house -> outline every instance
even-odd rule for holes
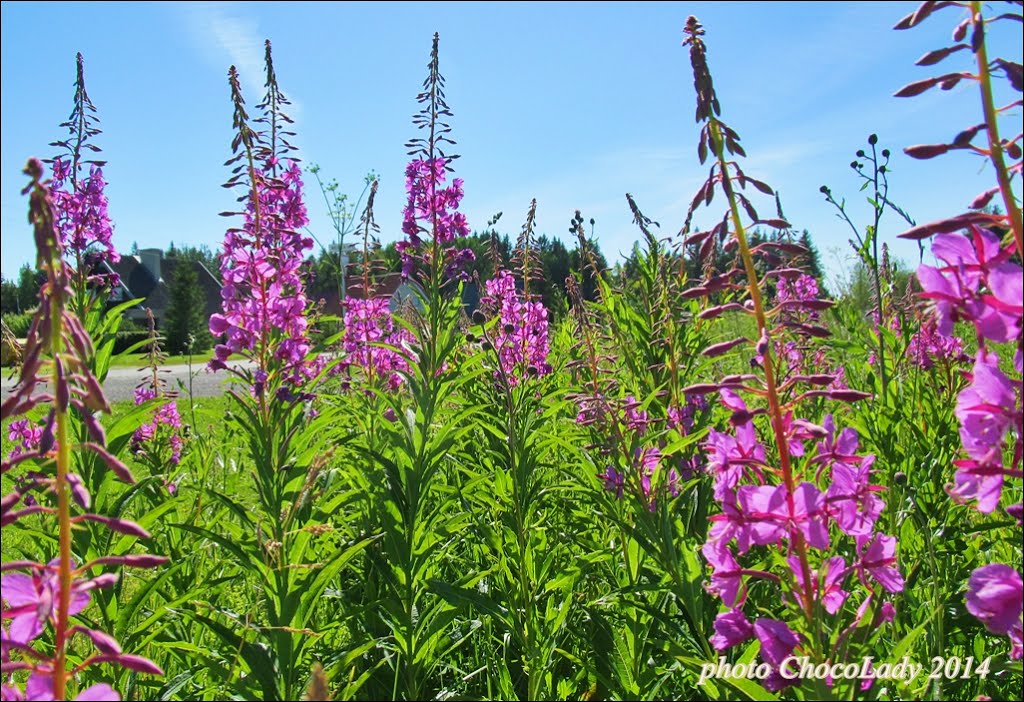
[[[166,316],[170,303],[170,287],[180,266],[190,266],[195,273],[198,284],[203,293],[205,304],[204,314],[208,317],[221,309],[221,285],[216,275],[199,261],[181,259],[177,257],[165,258],[161,249],[150,248],[140,250],[135,255],[123,255],[117,264],[104,264],[108,270],[120,276],[121,285],[112,291],[110,298],[112,305],[139,298],[143,300],[140,304],[128,310],[125,315],[142,325],[146,323],[146,308],[151,308],[158,327]]]

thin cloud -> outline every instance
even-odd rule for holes
[[[247,102],[254,103],[261,99],[265,90],[265,39],[256,21],[250,17],[233,12],[232,7],[219,3],[204,3],[190,6],[186,14],[189,30],[210,62],[222,68],[226,65],[234,65],[238,71]],[[301,119],[302,107],[284,81],[282,88],[290,103],[285,111],[295,120]],[[297,146],[301,144],[301,129],[299,135],[291,140]]]
[[[223,67],[226,59],[228,64],[234,65],[239,72],[245,91],[251,95],[257,95],[262,92],[263,58],[263,40],[260,35],[257,24],[254,20],[231,13],[221,3],[206,3],[188,6],[186,16],[189,30],[210,62]]]

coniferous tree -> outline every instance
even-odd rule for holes
[[[197,353],[207,350],[212,345],[212,339],[208,331],[209,322],[205,313],[205,299],[193,266],[182,260],[175,273],[170,289],[170,304],[164,325],[167,350],[174,355],[182,355],[190,352]]]

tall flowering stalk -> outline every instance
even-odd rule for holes
[[[1000,71],[1018,96],[1024,92],[1024,77],[1020,64],[1000,58],[988,59],[987,28],[996,21],[1022,21],[1018,3],[1009,3],[1015,10],[992,17],[983,16],[981,2],[925,2],[895,26],[899,30],[915,27],[936,11],[954,5],[968,11],[953,32],[954,45],[931,51],[916,63],[931,66],[962,50],[973,54],[978,71],[948,73],[909,84],[895,94],[900,97],[912,97],[937,86],[946,91],[964,80],[978,83],[984,121],[960,132],[950,143],[906,147],[905,152],[914,158],[929,159],[955,149],[969,150],[990,160],[998,183],[973,199],[969,212],[910,229],[900,236],[917,240],[934,236],[931,249],[940,266],[922,265],[916,271],[925,297],[933,306],[936,335],[947,343],[953,343],[954,322],[965,322],[974,326],[978,347],[967,387],[958,394],[955,411],[966,458],[954,461],[954,482],[946,489],[956,502],[967,502],[983,513],[991,513],[1000,507],[1007,481],[1021,481],[1024,426],[1022,406],[1022,316],[1024,312],[1021,265],[1012,258],[1024,255],[1024,238],[1019,201],[1013,190],[1013,177],[1021,177],[1022,134],[1008,139],[1000,135],[999,115],[1024,104],[1020,98],[1001,108],[994,104],[993,79]],[[1024,584],[1019,566],[1020,551],[1015,549],[1018,566],[994,563],[977,568],[967,582],[966,608],[993,633],[1010,638],[1010,658],[1020,659],[1024,650]],[[1013,344],[1015,349],[1010,376],[1000,366],[995,344]],[[1019,503],[1002,507],[1017,522],[1018,538],[1024,507]],[[994,215],[981,210],[1000,194],[1005,213]],[[979,147],[972,142],[983,132],[987,143]]]
[[[154,406],[150,420],[138,427],[131,437],[130,444],[132,452],[149,466],[153,475],[161,475],[180,464],[184,445],[182,423],[174,393],[167,390],[165,381],[160,375],[167,372],[159,367],[165,363],[166,357],[160,346],[160,338],[157,334],[152,309],[146,308],[149,329],[149,346],[147,352],[147,367],[143,368],[148,376],[134,389],[134,400],[137,407],[149,403]],[[163,485],[171,495],[178,489],[173,480],[163,476]]]
[[[58,215],[48,183],[43,183],[43,164],[32,158],[24,170],[32,180],[24,192],[31,194],[29,220],[34,227],[38,267],[47,274],[38,309],[28,333],[25,360],[17,389],[2,405],[2,420],[47,403],[52,405],[40,430],[20,447],[16,454],[2,462],[3,474],[20,465],[34,465],[38,470],[26,472],[2,501],[2,525],[5,530],[31,515],[56,516],[58,555],[47,563],[25,561],[5,562],[2,567],[2,642],[4,675],[26,670],[29,674],[24,691],[9,679],[2,684],[5,699],[71,699],[69,681],[86,668],[106,661],[136,672],[162,676],[162,671],[148,659],[124,652],[110,634],[72,623],[71,617],[85,610],[95,589],[110,587],[118,580],[115,573],[95,573],[99,567],[111,565],[152,568],[165,564],[166,558],[145,555],[105,556],[77,566],[72,551],[72,527],[83,522],[97,522],[117,533],[148,539],[149,533],[131,521],[88,512],[92,499],[81,477],[71,472],[72,450],[95,453],[117,478],[128,483],[135,482],[127,467],[107,450],[104,430],[92,413],[111,410],[88,363],[92,350],[90,338],[70,305],[70,276],[57,223]],[[69,648],[76,633],[90,640],[95,650],[69,670]],[[109,685],[101,683],[80,692],[75,699],[121,699]],[[72,411],[87,430],[87,441],[74,443],[71,428]],[[53,631],[52,643],[37,641],[49,625]],[[39,391],[38,384],[49,381],[53,393]],[[20,660],[11,660],[11,652],[20,653]],[[72,502],[82,511],[73,513]],[[42,491],[40,498],[28,493]]]
[[[973,226],[969,236],[942,234],[936,236],[931,250],[943,265],[936,267],[923,264],[917,269],[924,296],[934,304],[937,334],[949,340],[956,320],[974,325],[979,346],[967,387],[958,394],[955,413],[960,423],[960,436],[967,458],[954,461],[956,472],[948,492],[956,502],[969,502],[983,513],[991,513],[1000,507],[1006,481],[1020,481],[1023,476],[1021,465],[1024,452],[1024,412],[1022,408],[1022,317],[1024,313],[1021,266],[1012,260],[1014,246],[1002,246],[998,236]],[[1022,615],[1022,578],[1020,572],[1006,564],[991,564],[976,569],[968,582],[967,607],[991,632],[1010,637],[1012,658],[1020,658],[1024,649],[1024,619]],[[993,344],[1014,343],[1013,366],[1017,374],[1008,376],[1001,367]],[[1002,506],[1020,527],[1024,508],[1019,503]]]
[[[229,72],[232,100],[235,106],[234,125],[238,132],[232,144],[236,154],[227,164],[237,164],[226,186],[235,187],[245,183],[247,190],[238,200],[245,203],[243,228],[230,228],[225,236],[222,263],[222,313],[211,316],[210,331],[216,336],[225,335],[225,343],[216,345],[212,369],[223,369],[232,353],[256,362],[257,369],[251,381],[255,394],[262,397],[269,383],[283,393],[289,392],[281,382],[294,384],[314,375],[316,369],[305,362],[310,349],[306,311],[307,301],[300,270],[306,252],[312,248],[313,241],[298,232],[308,221],[302,193],[301,169],[295,160],[283,158],[293,147],[277,132],[284,116],[264,116],[271,126],[268,136],[253,130],[249,125],[237,73],[233,66]],[[263,104],[271,114],[279,113],[283,98],[276,83],[267,42],[268,92]]]
[[[783,379],[775,345],[793,321],[787,318],[793,310],[812,314],[831,305],[808,294],[785,296],[769,309],[764,291],[765,283],[755,265],[755,255],[802,247],[778,241],[751,247],[741,209],[757,224],[788,229],[784,220],[761,219],[742,190],[748,185],[772,195],[771,187],[745,174],[731,155],[745,156],[737,133],[719,118],[720,108],[707,63],[704,29],[693,16],[684,27],[697,93],[697,121],[702,124],[698,152],[701,161],[712,158],[711,173],[691,204],[691,213],[701,203],[710,203],[717,189],[725,196],[728,208],[721,222],[709,231],[690,236],[691,243],[705,244],[714,237],[734,245],[746,278],[747,304],[731,302],[704,310],[700,315],[708,319],[730,311],[754,316],[758,339],[729,341],[704,354],[714,355],[753,344],[752,373],[688,388],[690,394],[718,392],[732,428],[729,432],[710,431],[706,445],[709,471],[722,512],[712,517],[713,524],[702,552],[713,570],[706,587],[728,608],[715,619],[714,647],[722,651],[756,637],[762,660],[774,670],[765,685],[775,690],[798,683],[782,663],[797,650],[817,663],[847,658],[858,628],[891,620],[894,611],[883,595],[902,591],[904,582],[896,566],[896,539],[876,531],[875,524],[884,505],[870,479],[874,456],[857,455],[857,434],[851,429],[839,429],[830,415],[820,423],[796,416],[800,401],[814,396],[849,401],[865,397],[864,393],[830,388],[836,377],[829,374],[797,374]],[[744,611],[749,583],[760,580],[773,584],[781,591],[782,619],[763,616],[751,622]],[[756,547],[768,547],[782,558],[769,557],[762,565],[743,565],[739,559]],[[754,420],[764,414],[773,440],[770,448],[761,443]],[[740,391],[764,400],[766,407],[749,407]],[[862,587],[860,599],[851,592],[857,580]],[[826,695],[830,692],[820,685],[815,694]],[[726,282],[717,287],[736,289],[735,284]]]
[[[351,380],[357,371],[362,373],[370,386],[375,387],[380,382],[393,391],[402,384],[403,374],[409,370],[408,358],[400,349],[412,342],[412,335],[402,324],[397,324],[390,307],[390,297],[376,294],[376,287],[372,280],[372,264],[370,256],[371,240],[376,243],[374,234],[379,230],[374,220],[373,208],[379,182],[373,179],[362,218],[363,240],[363,255],[360,297],[348,296],[344,298],[344,327],[341,340],[342,361],[331,372],[346,373]]]
[[[323,362],[306,360],[311,346],[307,335],[306,300],[300,270],[304,254],[313,244],[296,230],[307,222],[300,173],[287,139],[289,121],[281,110],[287,102],[278,87],[269,41],[266,45],[267,94],[259,107],[265,132],[252,129],[234,66],[228,72],[234,110],[233,174],[226,185],[243,189],[243,227],[227,231],[224,242],[222,312],[210,318],[210,332],[227,337],[216,349],[211,368],[224,369],[231,355],[238,354],[252,363],[229,369],[244,385],[228,391],[235,410],[233,418],[247,438],[247,458],[251,460],[257,504],[243,507],[231,496],[210,492],[236,518],[218,524],[219,534],[193,525],[182,528],[225,545],[254,592],[260,593],[254,624],[241,635],[204,614],[193,615],[230,651],[239,651],[250,632],[260,641],[259,656],[245,658],[251,675],[231,681],[249,696],[259,695],[266,699],[295,699],[304,688],[322,623],[317,602],[332,579],[366,542],[348,543],[330,536],[335,530],[329,500],[318,500],[325,492],[323,472],[335,434],[331,429],[336,415],[316,403],[315,389],[325,370]]]
[[[403,232],[407,237],[396,245],[402,257],[403,276],[410,277],[421,263],[425,270],[427,289],[439,289],[452,277],[462,277],[467,266],[475,258],[471,248],[458,249],[457,241],[470,233],[465,215],[457,211],[463,195],[463,179],[455,178],[446,187],[447,173],[453,171],[451,164],[459,155],[446,154],[445,149],[456,144],[449,136],[452,127],[443,120],[452,114],[444,97],[444,78],[439,69],[438,36],[435,32],[427,76],[417,100],[425,107],[412,119],[416,127],[427,132],[426,136],[412,139],[406,145],[413,157],[406,169],[407,203],[403,211]]]
[[[452,114],[445,101],[438,52],[439,37],[435,33],[423,91],[416,97],[422,107],[412,120],[425,135],[407,142],[413,159],[407,170],[408,201],[404,213],[405,240],[400,245],[413,294],[409,319],[401,321],[413,335],[403,350],[409,367],[404,374],[409,394],[381,393],[389,420],[372,435],[360,438],[377,444],[364,446],[383,474],[372,486],[371,517],[379,526],[381,540],[374,546],[373,577],[379,599],[380,626],[390,633],[381,644],[391,652],[382,671],[392,674],[389,687],[392,698],[420,699],[436,694],[431,673],[444,662],[442,653],[451,649],[449,606],[432,586],[450,556],[452,540],[437,537],[469,526],[456,491],[446,484],[445,476],[464,444],[460,440],[481,408],[466,402],[459,390],[474,376],[456,364],[464,337],[460,330],[461,302],[454,283],[463,263],[471,258],[471,251],[460,252],[456,242],[469,230],[464,218],[456,209],[463,195],[460,178],[444,186],[454,155],[445,151],[452,143],[450,126],[443,120]]]
[[[120,257],[112,242],[113,227],[108,212],[108,201],[104,191],[106,184],[102,169],[104,161],[86,158],[86,152],[100,152],[90,140],[102,132],[97,126],[96,109],[86,90],[83,55],[76,54],[76,72],[74,106],[68,120],[59,125],[69,130],[69,137],[50,144],[67,151],[51,160],[52,178],[50,184],[56,215],[55,226],[65,254],[71,264],[70,277],[74,294],[73,303],[80,318],[84,318],[93,303],[91,299],[96,293],[120,285],[119,276],[109,267],[118,262]]]
[[[545,516],[549,496],[544,487],[553,474],[554,458],[547,448],[543,428],[550,419],[552,393],[559,386],[549,379],[547,311],[542,302],[531,299],[528,282],[535,279],[533,241],[536,203],[533,199],[514,255],[522,291],[513,273],[503,267],[499,252],[493,251],[495,277],[485,283],[487,292],[475,314],[470,342],[480,341],[485,372],[470,387],[488,410],[480,419],[479,470],[475,470],[471,480],[482,488],[472,493],[481,513],[489,516],[476,525],[483,548],[481,565],[487,574],[486,587],[474,594],[488,603],[481,610],[490,613],[494,639],[503,643],[492,665],[503,666],[496,696],[532,700],[553,698],[558,694],[553,675],[560,658],[554,653],[565,628],[565,617],[551,612],[566,613],[572,600],[574,563],[562,544],[552,542]],[[508,563],[501,569],[489,568],[494,561]],[[544,587],[555,579],[561,586]]]

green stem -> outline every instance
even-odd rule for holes
[[[759,280],[731,181],[725,157],[720,123],[712,117],[709,122],[712,149],[717,159],[722,183],[729,203],[732,222],[748,280],[748,288],[753,302],[759,337],[768,340],[763,352],[763,366],[770,419],[778,450],[783,481],[787,489],[787,502],[790,513],[794,512],[794,492],[796,485],[792,469],[788,444],[786,440],[781,404],[776,383],[769,330]],[[808,586],[801,594],[802,608],[809,622],[812,617],[812,602],[809,585],[813,582],[807,557],[807,549],[803,534],[797,531],[793,535],[793,548],[800,561],[804,579]]]
[[[997,179],[1009,221],[1014,237],[1018,253],[1024,257],[1024,227],[1022,227],[1022,213],[1014,198],[1009,175],[1003,155],[1003,149],[998,130],[997,111],[994,103],[986,44],[984,39],[980,44],[976,53],[979,81],[989,144],[989,156],[995,168]],[[971,0],[972,23],[975,31],[984,31],[984,21],[981,16],[982,4],[979,0]]]
[[[53,678],[54,699],[67,699],[65,694],[67,677],[66,666],[68,633],[72,583],[71,524],[69,490],[67,478],[70,464],[70,452],[67,410],[58,402],[55,408],[57,455],[57,471],[55,489],[58,501],[59,539],[59,597],[55,635],[55,654]],[[61,395],[60,384],[68,382],[58,371],[57,363],[62,351],[62,321],[63,317],[62,290],[52,290],[50,299],[51,349],[54,360],[52,385],[57,396]],[[56,271],[63,264],[55,257],[49,264]]]

